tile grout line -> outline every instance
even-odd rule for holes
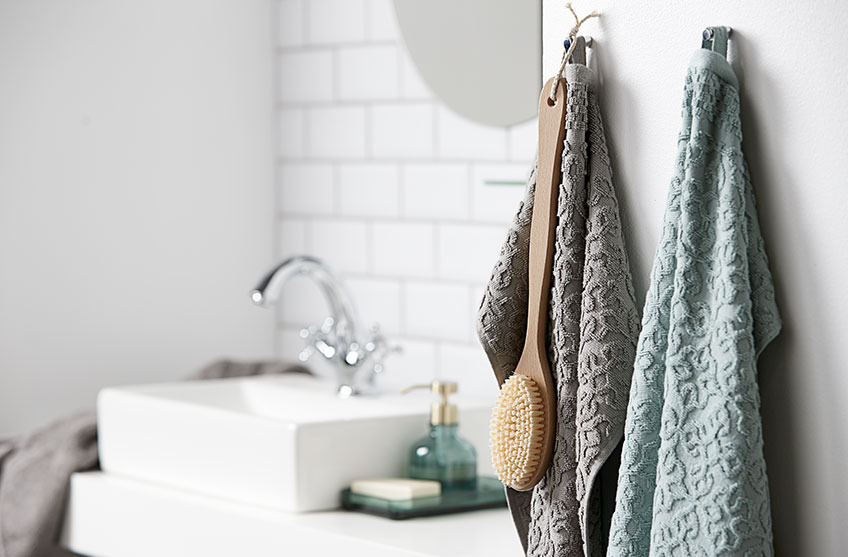
[[[434,337],[423,335],[414,334],[409,334],[402,331],[382,331],[385,333],[393,335],[410,341],[436,344],[439,343],[447,347],[462,348],[474,348],[478,347],[477,343],[473,340],[460,340],[455,338],[439,337]],[[283,320],[277,322],[280,332],[287,332],[296,333],[303,328],[306,324]]]
[[[343,214],[335,214],[331,211],[326,213],[305,213],[289,211],[281,211],[276,215],[280,218],[302,218],[329,219],[341,222],[361,222],[369,219],[380,224],[404,224],[419,225],[423,224],[465,226],[476,228],[501,228],[510,226],[510,219],[505,219],[501,221],[487,220],[474,220],[451,218],[404,216],[390,216],[374,214],[361,215]]]
[[[385,162],[395,162],[405,164],[420,164],[424,163],[437,164],[452,164],[497,165],[505,166],[520,165],[524,166],[534,163],[530,159],[504,161],[496,158],[491,159],[444,156],[418,157],[386,156],[384,157],[375,157],[374,161]],[[333,158],[321,156],[310,157],[286,156],[276,156],[278,162],[332,162],[340,159],[352,163],[368,161],[362,157],[344,156]],[[296,109],[292,108],[287,110],[300,110],[307,113],[315,109],[311,108]],[[522,176],[521,180],[526,183],[526,176]],[[524,183],[520,186],[517,185],[513,187],[522,187],[527,184]]]
[[[366,271],[358,270],[352,271],[346,268],[338,269],[344,276],[356,280],[369,280],[377,282],[387,282],[404,283],[408,286],[412,283],[429,286],[447,286],[455,288],[484,288],[488,277],[475,280],[464,278],[412,275],[401,275],[389,273],[383,273],[376,270],[369,270],[366,264]],[[307,238],[305,242],[310,253],[313,249],[312,244],[313,229],[316,224],[312,221],[308,221]]]

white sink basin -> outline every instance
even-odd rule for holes
[[[337,508],[340,491],[356,478],[404,475],[408,450],[414,439],[427,434],[430,397],[428,393],[337,399],[333,385],[306,375],[289,375],[145,385],[103,389],[98,396],[98,432],[101,466],[103,471],[285,511],[307,511]],[[460,434],[473,443],[478,451],[478,473],[492,475],[487,443],[491,401],[458,397]]]

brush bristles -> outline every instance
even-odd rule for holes
[[[524,375],[514,374],[503,384],[494,408],[490,424],[490,447],[494,468],[501,482],[510,487],[519,486],[527,482],[537,469],[541,458],[544,429],[544,408],[539,388],[534,380]]]

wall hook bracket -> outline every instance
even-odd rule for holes
[[[729,27],[717,27],[706,27],[702,33],[702,48],[716,52],[725,57],[727,53],[727,45],[733,29]]]

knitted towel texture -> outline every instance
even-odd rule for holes
[[[676,174],[671,184],[661,240],[655,258],[636,357],[608,555],[612,557],[683,556],[765,556],[773,554],[769,498],[765,468],[755,362],[759,354],[781,329],[746,164],[742,152],[737,78],[723,56],[703,48],[695,53],[686,80]]]
[[[557,391],[556,441],[552,463],[544,479],[530,492],[507,491],[517,530],[529,556],[602,556],[607,537],[601,521],[601,491],[599,471],[622,437],[639,324],[605,137],[595,91],[593,72],[581,63],[566,66],[567,112],[562,181],[559,191],[557,229],[548,322],[548,356]],[[527,191],[489,282],[478,315],[478,334],[500,384],[513,372],[523,348],[527,317],[529,236],[536,172],[530,175]]]

